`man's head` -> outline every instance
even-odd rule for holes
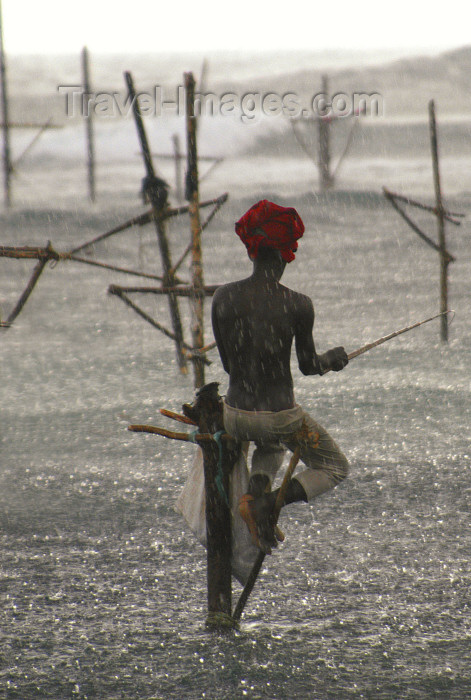
[[[284,262],[291,262],[294,258],[298,245],[297,240],[304,234],[304,224],[295,209],[280,206],[266,200],[261,200],[247,211],[235,225],[235,231],[247,248],[249,257],[254,261],[257,257],[263,248],[279,251]]]

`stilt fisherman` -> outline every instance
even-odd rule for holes
[[[281,465],[286,449],[293,451],[301,445],[300,457],[306,468],[290,480],[283,506],[298,501],[308,502],[334,487],[347,476],[348,460],[325,429],[303,410],[295,401],[290,365],[291,346],[294,338],[299,368],[304,375],[323,375],[327,370],[341,371],[349,360],[343,347],[336,347],[318,356],[313,339],[314,309],[310,297],[287,288],[280,283],[286,264],[294,260],[298,242],[304,232],[303,222],[295,209],[282,207],[263,199],[249,209],[235,225],[236,232],[246,247],[253,264],[253,272],[248,278],[221,286],[214,295],[212,307],[213,330],[224,369],[229,375],[229,385],[224,404],[224,423],[226,431],[237,440],[255,442],[247,494],[240,499],[239,508],[255,544],[268,555],[283,535],[274,524],[272,515],[277,493],[271,490],[274,478]]]

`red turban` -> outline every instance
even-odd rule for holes
[[[295,257],[294,252],[298,247],[297,241],[304,233],[304,225],[295,208],[288,208],[277,205],[267,200],[261,200],[248,210],[235,225],[235,231],[245,245],[251,259],[257,258],[259,246],[268,247],[279,251],[286,262],[291,262]]]

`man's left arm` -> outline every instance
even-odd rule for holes
[[[213,298],[211,312],[212,325],[213,333],[222,363],[225,371],[230,375],[229,363],[225,352],[223,340],[223,335],[219,327],[218,314],[217,312],[219,304],[219,297],[217,290]]]
[[[296,350],[298,359],[298,364],[301,372],[306,375],[322,375],[331,370],[336,371],[341,371],[348,363],[348,357],[344,348],[340,346],[331,349],[320,355],[317,354],[313,338],[314,312],[313,306],[311,300],[307,297],[300,297],[300,312],[297,316],[295,335]]]
[[[296,352],[300,371],[305,375],[323,374],[320,361],[316,351],[313,337],[314,315],[314,309],[311,300],[307,297],[302,296],[299,300],[298,314],[296,314],[295,341]]]

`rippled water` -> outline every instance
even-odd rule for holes
[[[133,421],[167,425],[157,410],[163,406],[175,410],[193,397],[192,380],[177,373],[172,345],[105,292],[109,283],[129,284],[123,276],[65,264],[47,270],[14,327],[2,333],[1,386],[0,586],[2,602],[0,696],[8,698],[292,698],[466,698],[471,696],[469,519],[470,483],[471,314],[469,306],[469,223],[449,233],[450,247],[458,260],[450,267],[451,305],[456,311],[447,348],[439,343],[437,321],[354,360],[344,372],[321,379],[302,377],[293,362],[297,398],[336,438],[351,461],[351,478],[310,505],[295,504],[281,515],[287,541],[266,563],[244,614],[240,631],[220,635],[205,631],[205,552],[190,536],[173,507],[192,460],[192,447],[153,436],[130,434],[125,428]],[[286,283],[311,295],[316,307],[316,337],[319,350],[341,343],[350,351],[367,341],[437,312],[437,256],[410,233],[377,193],[340,192],[318,198],[304,190],[283,199],[283,172],[267,191],[260,188],[265,163],[253,162],[254,191],[234,195],[206,232],[205,274],[208,284],[239,277],[249,271],[245,253],[232,232],[233,222],[260,194],[297,207],[308,227],[295,263],[286,270]],[[61,250],[103,231],[130,215],[130,188],[115,174],[105,184],[116,196],[89,209],[75,197],[72,185],[84,175],[78,171],[64,174],[67,185],[62,206],[45,207],[41,188],[36,203],[3,214],[2,243],[43,245],[49,237]],[[138,264],[137,239],[152,271],[153,231],[121,238],[96,249],[97,258]],[[2,261],[0,294],[5,318],[28,276],[31,265]],[[451,183],[453,208],[470,211],[469,183],[460,177]],[[215,353],[206,381],[220,381],[222,394],[228,384]],[[424,166],[413,186],[429,192],[429,173]],[[391,163],[377,165],[378,186],[387,183]],[[164,320],[166,303],[152,300],[149,308]],[[174,225],[171,245],[184,246],[178,230]],[[17,191],[26,199],[27,187],[19,182]]]

